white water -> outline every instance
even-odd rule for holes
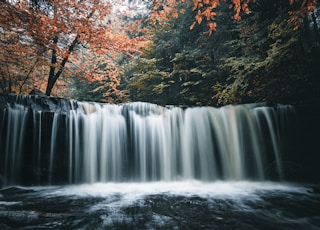
[[[12,105],[7,111],[7,118],[8,116],[7,122],[6,138],[5,147],[6,145],[5,152],[5,161],[4,170],[7,175],[6,180],[10,182],[16,181],[15,182],[19,181],[20,167],[22,163],[22,150],[23,142],[26,130],[26,122],[28,114],[26,109],[21,105]]]
[[[84,197],[107,197],[115,195],[121,196],[121,202],[132,202],[149,195],[174,195],[188,197],[196,196],[205,198],[241,200],[247,198],[252,200],[259,199],[259,194],[266,194],[270,192],[288,192],[301,194],[310,194],[309,188],[299,185],[287,183],[265,182],[239,181],[228,181],[204,182],[193,180],[192,181],[176,182],[165,182],[131,183],[100,183],[86,184],[63,186],[27,187],[40,192],[45,197],[69,196]]]
[[[52,176],[54,160],[56,149],[56,145],[59,144],[56,140],[57,136],[57,133],[59,125],[58,126],[59,119],[59,115],[58,113],[54,113],[53,118],[52,124],[51,137],[50,153],[49,168],[49,172],[50,172],[49,177],[49,181],[50,185],[52,181]]]
[[[208,107],[196,107],[184,109],[177,107],[168,108],[146,103],[133,103],[117,105],[77,102],[72,101],[71,109],[43,111],[37,106],[27,106],[22,103],[11,104],[0,112],[0,181],[3,177],[5,188],[0,190],[0,218],[4,227],[36,229],[34,228],[88,228],[105,229],[120,228],[153,229],[253,229],[260,228],[262,223],[265,229],[318,229],[320,219],[319,214],[319,195],[315,193],[314,185],[294,184],[279,182],[268,182],[269,177],[268,170],[277,175],[279,179],[283,178],[282,169],[283,150],[290,142],[288,127],[293,124],[294,110],[289,106],[268,107],[263,105],[243,105],[218,108]],[[24,183],[26,179],[26,184],[70,184],[61,186],[38,186],[30,187],[10,186]]]
[[[192,180],[192,181],[175,182],[121,183],[95,183],[63,186],[25,187],[8,188],[0,191],[4,193],[5,201],[0,195],[0,205],[5,206],[0,211],[0,216],[3,224],[10,226],[18,225],[29,229],[44,228],[88,229],[86,228],[105,229],[184,229],[188,228],[197,229],[260,229],[262,225],[267,229],[318,229],[319,223],[319,203],[318,194],[312,193],[312,187],[306,185],[269,182],[229,181],[204,182]]]
[[[282,178],[281,155],[278,124],[275,115],[275,109],[270,107],[240,106],[230,106],[221,108],[203,107],[189,108],[185,110],[176,107],[170,109],[147,103],[134,103],[127,105],[107,105],[81,103],[84,112],[79,120],[78,113],[70,113],[70,130],[80,130],[80,126],[83,127],[83,139],[74,138],[72,146],[82,146],[81,161],[75,162],[74,167],[70,167],[70,178],[76,178],[80,181],[89,182],[100,182],[131,180],[143,182],[160,180],[169,181],[197,179],[205,181],[212,181],[218,179],[225,179],[242,180],[247,178],[264,179],[265,153],[266,149],[264,149],[266,138],[272,143],[272,148],[268,147],[269,154],[273,155],[278,171],[279,177]],[[79,180],[79,167],[83,170]],[[69,156],[77,156],[76,151]]]
[[[139,102],[119,105],[104,104],[81,102],[72,102],[76,105],[63,115],[57,112],[50,115],[31,109],[33,133],[33,146],[28,146],[30,152],[24,152],[26,143],[29,137],[27,131],[29,111],[22,105],[18,104],[8,109],[2,123],[8,122],[6,129],[1,133],[6,133],[5,143],[5,168],[3,173],[7,184],[17,183],[21,174],[20,170],[23,157],[32,157],[34,162],[33,166],[38,172],[38,178],[43,177],[44,168],[48,168],[48,184],[55,183],[54,175],[65,176],[70,183],[123,182],[147,182],[164,181],[169,182],[179,181],[198,180],[206,182],[220,180],[244,180],[248,179],[263,180],[267,177],[266,172],[270,163],[275,165],[275,173],[282,180],[281,150],[285,141],[281,132],[285,131],[288,125],[286,116],[291,116],[293,109],[289,106],[269,107],[254,104],[250,105],[227,106],[222,108],[206,107],[195,107],[184,109],[177,107],[166,108],[157,105]],[[65,171],[67,175],[62,175],[61,171]],[[279,107],[281,111],[280,117],[278,113]]]

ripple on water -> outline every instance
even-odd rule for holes
[[[205,229],[256,229],[258,225],[260,229],[316,229],[320,224],[320,202],[318,194],[310,193],[310,186],[303,185],[266,182],[250,182],[246,181],[206,183],[195,181],[188,182],[124,183],[89,184],[65,186],[14,188],[0,191],[0,223],[11,228],[38,228],[45,227],[55,229],[65,228],[76,229],[90,227],[97,229],[110,228],[150,229],[155,228],[184,229],[188,228]]]

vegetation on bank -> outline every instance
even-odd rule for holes
[[[114,103],[130,101],[145,101],[159,104],[196,105],[220,105],[255,102],[286,103],[318,102],[320,95],[320,9],[317,1],[260,0],[254,1],[167,1],[165,6],[162,1],[152,1],[144,5],[144,10],[138,9],[138,4],[116,10],[113,2],[88,1],[80,5],[75,1],[69,1],[68,5],[61,4],[62,1],[36,1],[32,0],[23,5],[16,5],[9,1],[1,1],[0,46],[0,92],[27,93],[35,89],[39,90],[48,95],[74,98],[80,100],[104,101]]]

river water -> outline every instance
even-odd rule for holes
[[[319,146],[316,138],[319,130],[312,120],[312,129],[298,129],[298,118],[294,107],[287,105],[268,106],[264,104],[254,104],[220,107],[201,107],[183,108],[171,106],[163,107],[152,104],[139,102],[116,105],[50,99],[26,96],[11,96],[1,101],[9,102],[0,105],[0,185],[5,186],[0,191],[0,229],[188,229],[267,229],[296,229],[307,230],[320,229],[320,199],[319,184],[286,183],[281,181],[318,181]]]
[[[272,182],[261,182],[239,181],[232,182],[220,181],[207,183],[196,181],[183,182],[117,183],[101,183],[61,186],[9,187],[0,190],[0,229],[304,229],[320,229],[320,194],[313,191],[313,184],[299,184]]]

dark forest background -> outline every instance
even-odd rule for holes
[[[288,23],[290,7],[288,1],[268,0],[262,0],[251,7],[251,14],[244,16],[241,21],[230,21],[231,13],[226,6],[219,8],[217,21],[218,27],[216,32],[211,37],[205,33],[207,29],[204,23],[190,31],[189,27],[193,20],[195,14],[191,10],[161,27],[154,27],[155,38],[154,47],[143,57],[139,57],[128,62],[126,73],[131,100],[140,100],[163,104],[208,105],[221,105],[237,103],[265,102],[272,103],[287,103],[318,102],[320,95],[320,60],[319,11],[304,18],[302,23],[298,29],[294,30],[294,23]]]

